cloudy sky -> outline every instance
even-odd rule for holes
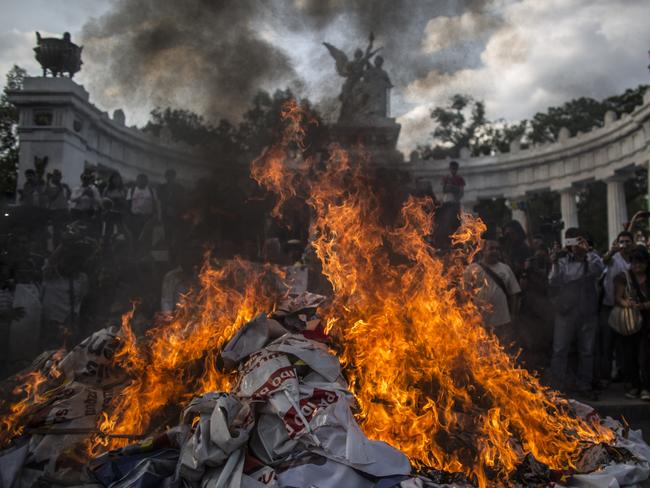
[[[403,126],[399,147],[406,152],[419,142],[426,142],[432,129],[428,111],[455,93],[467,93],[486,102],[489,117],[517,120],[581,95],[602,98],[650,81],[648,66],[650,0],[268,0],[0,0],[0,69],[4,74],[14,62],[38,75],[38,67],[32,57],[35,30],[59,34],[67,29],[84,47],[84,67],[77,79],[87,87],[93,101],[106,111],[124,107],[129,123],[143,124],[151,107],[169,105],[189,108],[216,120],[221,117],[238,118],[255,90],[288,87],[319,102],[324,111],[331,109],[341,84],[322,42],[327,41],[349,52],[363,44],[372,29],[386,59],[385,67],[393,80],[392,113]]]

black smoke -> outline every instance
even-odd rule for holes
[[[369,33],[373,31],[395,85],[402,86],[434,69],[450,71],[467,64],[467,59],[425,56],[420,49],[425,26],[430,19],[439,15],[458,15],[469,9],[481,10],[487,0],[462,1],[410,0],[118,0],[107,14],[88,23],[82,31],[87,76],[98,99],[104,105],[124,104],[126,108],[142,106],[173,106],[191,109],[215,121],[223,117],[235,119],[245,111],[252,97],[258,90],[290,87],[300,95],[315,98],[335,98],[338,93],[322,93],[337,90],[341,80],[336,77],[333,62],[319,43],[326,40],[351,53],[355,47],[365,47]],[[298,73],[292,63],[292,50],[302,47],[283,44],[273,37],[289,33],[310,46],[307,56],[318,56],[323,68],[332,71],[332,87],[311,87],[305,80],[305,73]]]
[[[109,13],[88,23],[82,31],[85,58],[93,64],[94,75],[91,79],[94,88],[100,87],[99,93],[135,105],[142,104],[166,106],[187,104],[189,108],[212,118],[237,115],[259,88],[296,77],[287,55],[265,40],[255,28],[253,22],[263,8],[260,3],[238,0],[120,0]]]

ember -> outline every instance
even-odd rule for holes
[[[601,421],[594,412],[560,397],[515,363],[494,337],[481,327],[480,314],[463,282],[463,266],[479,249],[483,222],[465,215],[461,228],[452,236],[453,249],[443,257],[422,238],[432,233],[432,200],[412,197],[403,205],[398,223],[388,225],[380,218],[379,201],[365,177],[363,150],[353,156],[339,146],[331,146],[327,161],[302,158],[304,127],[314,121],[295,101],[284,106],[286,129],[282,139],[252,163],[252,177],[279,196],[275,214],[280,214],[287,198],[304,193],[313,210],[312,243],[335,293],[328,304],[315,295],[281,296],[277,292],[281,271],[269,265],[261,267],[241,261],[215,263],[206,258],[198,293],[189,295],[172,320],[157,325],[142,340],[133,336],[127,315],[120,331],[99,331],[56,363],[60,374],[30,373],[4,419],[1,440],[6,445],[27,427],[39,429],[28,444],[32,455],[45,442],[59,470],[83,455],[71,456],[69,447],[76,442],[91,457],[115,448],[125,448],[92,462],[96,473],[105,473],[114,457],[146,452],[156,453],[161,471],[172,477],[177,458],[181,475],[194,482],[212,480],[219,486],[240,486],[246,475],[268,486],[293,486],[303,473],[297,460],[346,476],[348,486],[374,486],[349,481],[392,477],[395,486],[433,486],[437,483],[510,484],[509,479],[525,484],[549,482],[574,473],[592,471],[613,461],[643,464],[634,457],[635,444],[620,437],[623,429],[614,421]],[[52,431],[66,429],[72,444],[53,446]],[[135,448],[123,446],[145,434],[158,435],[155,441]],[[602,444],[610,446],[593,453],[599,459],[585,468],[585,451]],[[69,410],[76,395],[85,395],[82,410],[74,415]],[[173,430],[181,407],[186,407],[181,426]],[[422,476],[411,475],[409,463]]]

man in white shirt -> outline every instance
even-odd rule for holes
[[[81,176],[81,185],[73,190],[70,199],[73,205],[73,209],[78,212],[76,216],[84,216],[91,215],[93,211],[100,207],[101,197],[99,190],[93,183],[94,177],[93,173],[88,171],[84,171]]]
[[[501,261],[501,249],[498,240],[488,239],[485,243],[481,260],[470,265],[465,272],[465,283],[474,289],[478,289],[476,296],[478,301],[487,305],[482,310],[485,326],[493,331],[505,346],[514,339],[512,323],[513,319],[516,315],[518,307],[518,300],[521,289],[513,272],[510,267]]]
[[[151,244],[151,221],[158,217],[159,207],[157,197],[155,191],[149,184],[148,177],[144,174],[139,174],[136,179],[136,185],[129,190],[127,194],[127,199],[130,211],[129,224],[129,229],[135,241],[147,249]]]

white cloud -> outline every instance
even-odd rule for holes
[[[33,47],[36,45],[36,41],[34,32],[23,32],[16,30],[11,30],[6,32],[0,32],[0,86],[4,86],[5,78],[6,73],[16,64],[26,69],[31,74],[35,74],[39,73],[40,68],[34,57]]]
[[[424,53],[429,54],[436,52],[463,42],[477,40],[488,31],[498,27],[499,21],[495,16],[480,13],[470,12],[466,12],[461,15],[452,17],[444,16],[435,17],[428,22],[425,28],[424,35],[422,42],[422,49]]]
[[[645,0],[628,0],[625,5],[605,0],[524,0],[503,6],[499,13],[504,23],[490,35],[480,56],[481,65],[475,68],[463,69],[450,73],[434,70],[408,84],[403,90],[406,100],[417,107],[398,119],[404,125],[399,145],[406,153],[418,142],[422,142],[421,133],[430,133],[433,127],[427,111],[420,110],[420,106],[444,105],[451,94],[466,93],[485,101],[488,117],[517,120],[531,116],[536,112],[580,96],[600,98],[619,93],[627,88],[650,82],[647,70],[647,51],[650,46],[650,32],[647,28],[647,20],[650,16],[650,3]]]

